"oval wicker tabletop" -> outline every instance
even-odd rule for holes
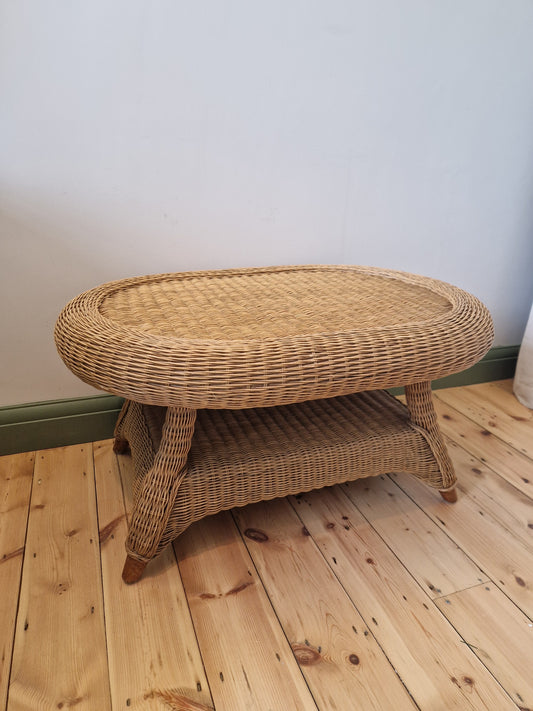
[[[460,371],[476,363],[490,347],[493,336],[492,320],[486,308],[475,297],[451,285],[425,277],[369,267],[312,265],[167,274],[134,278],[104,284],[73,299],[60,314],[55,331],[56,344],[63,361],[82,380],[102,390],[144,403],[195,408],[242,408],[278,405],[430,380]]]

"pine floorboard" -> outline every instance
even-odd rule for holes
[[[533,413],[513,398],[511,380],[435,391],[436,410],[458,477],[458,502],[450,505],[414,477],[395,473],[225,512],[194,524],[150,566],[139,584],[125,587],[120,578],[131,498],[131,460],[113,453],[110,440],[0,458],[0,709],[102,711],[158,709],[164,711],[366,711],[533,710]]]

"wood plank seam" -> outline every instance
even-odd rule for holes
[[[427,590],[413,574],[413,573],[398,555],[394,549],[389,545],[387,541],[373,525],[364,512],[346,493],[341,485],[339,488],[351,504],[355,506],[368,524],[375,531],[389,551],[394,555],[398,562],[409,574],[429,599],[433,602],[435,598],[434,598],[429,595]],[[415,501],[411,499],[424,516],[432,523],[431,519],[420,505]],[[450,537],[447,531],[441,529],[443,533],[445,533],[452,543],[456,543]],[[397,483],[393,481],[389,475],[386,477],[396,486],[400,488]],[[472,559],[466,554],[468,559],[473,563]]]
[[[75,702],[84,704],[80,708],[95,707],[110,710],[110,704],[103,603],[98,584],[91,586],[91,582],[97,580],[100,570],[99,551],[94,543],[97,537],[96,506],[92,476],[92,445],[77,445],[57,450],[41,450],[36,455],[26,546],[17,628],[9,693],[10,705],[14,708],[61,707]]]
[[[327,563],[329,564],[333,572],[338,579],[340,584],[344,589],[348,595],[355,607],[360,613],[364,620],[369,618],[362,612],[360,610],[354,599],[353,595],[346,587],[333,567],[330,561],[326,558]],[[382,538],[370,524],[369,525],[366,517],[362,516],[361,517],[368,525],[369,531],[370,531],[369,535],[371,536],[377,537],[381,543],[390,554],[392,554],[393,559],[399,560],[392,550],[391,551],[389,546],[384,542]],[[479,664],[479,661],[476,656],[469,649],[467,655],[462,657],[462,663],[466,665],[467,668],[472,666],[472,670],[476,668],[476,664]],[[492,674],[488,673],[485,683],[487,684],[489,679],[493,680],[492,681],[492,688],[489,683],[488,685],[491,689],[491,691],[488,687],[485,691],[489,696],[494,693],[496,693],[496,688],[499,688],[500,692],[503,690],[499,684],[494,685],[495,679]],[[428,612],[431,616],[430,610],[433,610],[433,614],[435,615],[435,619],[442,619],[445,626],[449,624],[447,622],[440,611],[437,613],[435,609],[435,605],[430,606],[424,603],[423,606]],[[412,584],[416,589],[421,591],[420,592],[424,598],[427,598],[427,593],[420,590],[421,587],[416,579],[414,579],[410,571],[406,570],[402,564],[402,568],[406,571],[407,578],[412,580]],[[447,643],[448,645],[453,644],[456,652],[457,650],[457,644],[462,644],[463,641],[461,637],[457,635],[454,630],[452,640],[448,639]],[[337,496],[340,494],[343,498],[347,498],[349,504],[356,510],[359,515],[361,515],[356,507],[351,500],[346,497],[344,492],[341,493],[341,487],[337,486],[330,490],[337,492]],[[439,675],[442,675],[443,670],[441,666],[442,662],[437,659],[433,658],[432,665],[432,669],[440,668]],[[312,492],[309,496],[315,496],[317,500],[321,500],[323,496],[327,497],[329,495],[324,492]],[[409,687],[408,683],[404,681],[399,670],[393,660],[391,661],[398,675],[402,680],[405,685]],[[467,686],[472,683],[473,683],[471,678],[468,674],[463,677],[464,682]],[[464,694],[463,687],[459,684],[457,688],[463,697],[463,703],[467,699],[462,695]],[[511,700],[507,691],[504,691],[504,696],[510,703],[510,699]],[[378,621],[373,617],[371,617],[372,623],[378,627]],[[367,558],[366,563],[370,564],[375,565],[375,561]],[[358,534],[358,538],[359,536],[364,545],[368,545],[363,541],[364,534]],[[309,524],[306,524],[305,517],[303,520],[300,515],[299,517],[304,525],[309,526]],[[427,703],[428,699],[421,698],[421,703]],[[404,644],[406,652],[409,652],[409,646]],[[333,564],[337,565],[337,560],[334,558],[332,558]],[[334,524],[325,526],[327,528],[334,528]],[[457,681],[454,676],[451,681],[455,684]],[[433,654],[435,654],[435,645],[433,641]],[[393,630],[395,623],[391,622]],[[443,654],[440,650],[440,644],[439,647],[439,654]],[[404,594],[403,598],[406,602],[407,600]],[[344,568],[346,568],[346,562],[344,562]],[[396,658],[400,661],[401,656]],[[343,527],[349,529],[349,526],[345,526]],[[483,708],[490,708],[487,706],[483,706]],[[390,660],[390,655],[386,655]],[[409,668],[408,666],[404,668],[407,670]],[[501,700],[497,703],[502,703],[502,698]],[[307,515],[307,509],[304,509]],[[373,628],[369,626],[370,631]],[[309,495],[304,495],[304,498],[308,496]],[[405,623],[403,623],[404,627],[405,632]],[[424,693],[420,691],[420,687],[418,692]],[[416,700],[416,695],[413,694],[415,698]],[[429,636],[428,640],[432,638]],[[390,614],[395,615],[391,612]],[[387,626],[386,618],[385,621]],[[403,662],[405,665],[405,660]],[[413,680],[411,678],[411,683]],[[424,489],[427,487],[423,487]],[[338,529],[342,528],[342,526]],[[425,665],[425,661],[423,664]],[[436,663],[437,667],[435,667]]]
[[[247,551],[258,578],[260,580],[273,613],[278,621],[282,633],[286,640],[288,647],[292,649],[293,656],[298,663],[302,676],[311,696],[317,705],[317,710],[319,707],[308,680],[300,663],[297,656],[292,648],[291,640],[288,637],[284,627],[273,602],[267,586],[258,568],[254,559],[253,554],[240,526],[233,510],[231,510],[230,513],[235,526],[239,533],[242,541]],[[290,503],[289,499],[286,500]]]
[[[515,483],[504,477],[501,474],[491,463],[489,459],[482,458],[470,453],[465,444],[464,440],[459,436],[455,437],[449,434],[443,434],[444,438],[447,443],[452,442],[469,454],[475,457],[494,473],[495,476],[507,482],[518,491],[522,491],[525,495],[529,496],[528,492],[518,488]],[[479,423],[452,405],[446,402],[446,406],[454,411],[459,420],[462,418],[467,420],[483,434],[487,433],[496,438],[503,446],[511,448],[519,457],[523,457],[529,459],[520,449],[515,447],[509,442],[501,438],[493,432],[488,433]],[[436,398],[440,400],[437,394]],[[532,435],[533,437],[533,428]]]
[[[490,470],[492,475],[514,489],[518,495],[523,494],[523,492],[511,482],[510,482],[499,474],[497,470],[494,469],[488,461],[482,461],[468,452],[468,450],[459,443],[455,442],[452,438],[445,437],[448,443],[453,443],[453,445],[460,449],[468,455],[476,459],[486,468]],[[498,520],[499,525],[501,526],[511,534],[516,536],[516,533],[509,528],[504,522]],[[527,549],[533,550],[533,540],[529,543],[521,539],[520,539]],[[485,515],[490,516],[491,514],[485,511]],[[461,491],[461,487],[459,486],[459,490]],[[495,517],[491,516],[495,521]]]
[[[495,576],[491,575],[484,569],[482,563],[478,562],[467,553],[468,557],[476,563],[494,586],[498,588],[502,594],[510,600],[523,614],[528,615],[528,612],[515,602],[506,589],[505,583]],[[438,517],[436,517],[438,524],[441,529],[457,546],[462,547],[450,534],[447,526],[444,521]],[[531,552],[518,538],[518,544],[522,546],[525,552]],[[398,482],[394,481],[392,482],[401,489],[405,494],[409,495]],[[506,529],[508,533],[512,535],[512,531]],[[484,514],[485,517],[489,518],[489,514]],[[529,615],[530,618],[533,622],[533,616]],[[469,588],[465,588],[464,590],[471,589]],[[443,598],[435,598],[439,600]],[[432,602],[436,601],[432,598]],[[500,525],[499,522],[494,521]],[[412,500],[417,503],[413,498]],[[524,583],[518,583],[521,585]]]
[[[94,488],[94,495],[96,523],[98,533],[97,540],[94,541],[98,548],[98,559],[100,571],[100,588],[99,592],[101,597],[104,621],[104,631],[107,673],[109,686],[110,690],[112,686],[112,681],[110,672],[108,636],[108,628],[106,622],[106,600],[104,592],[104,572],[102,562],[102,554],[101,550],[102,546],[101,531],[98,502],[98,492],[96,484],[95,449],[96,443],[91,443],[86,446],[90,446],[92,453],[92,464],[91,469],[92,481]]]
[[[127,523],[131,515],[132,495],[132,472],[128,465],[131,461],[114,453],[113,457],[118,475],[119,482],[122,499],[122,509],[124,513]],[[213,697],[211,686],[202,654],[198,654],[203,673],[203,677],[200,682],[200,689],[197,682],[197,692],[203,691],[205,686],[206,694],[212,701]],[[181,585],[184,589],[183,581],[179,567],[176,554],[173,546],[169,546],[169,550],[165,553],[173,562],[173,573],[181,583]],[[184,594],[184,601],[190,622],[196,648],[200,651],[200,646],[197,632],[191,612],[188,596]],[[194,701],[187,699],[179,702],[194,704]],[[109,440],[106,444],[110,447],[113,440]],[[172,698],[167,701],[173,703]],[[163,701],[166,699],[161,696]],[[118,585],[122,585],[121,581]],[[204,707],[200,707],[204,711]]]
[[[471,416],[471,415],[455,406],[443,398],[442,394],[435,392],[434,396],[447,405],[452,408],[463,418],[467,419],[478,427],[483,428],[483,424]],[[524,451],[524,449],[514,445],[513,443],[499,435],[497,430],[495,427],[488,430],[483,430],[491,433],[489,434],[498,438],[501,442],[510,447],[522,455],[528,456],[528,453]]]
[[[31,483],[27,495],[27,500],[24,531],[24,540],[21,553],[21,559],[18,578],[17,593],[17,602],[15,607],[11,632],[10,656],[7,663],[8,667],[4,676],[5,680],[5,694],[6,708],[9,701],[9,692],[11,681],[11,677],[13,666],[13,652],[15,644],[16,628],[16,624],[19,614],[21,595],[22,580],[24,568],[24,561],[26,553],[26,543],[27,539],[33,486],[35,471],[36,452],[32,452],[32,464]]]
[[[401,675],[377,637],[372,631],[372,627],[366,619],[339,577],[328,559],[321,548],[311,535],[313,543],[335,576],[344,593],[350,601],[354,608],[364,621],[367,626],[369,633],[373,638],[403,686],[411,698],[416,707],[420,709],[407,685],[404,681]],[[298,518],[299,518],[303,528],[306,528],[302,519],[292,501],[293,497],[286,497]]]
[[[514,489],[520,495],[530,496],[503,477],[491,466],[489,461],[483,459],[483,462],[474,455],[470,454],[463,445],[463,441],[458,442],[447,436],[446,440],[453,443],[459,449],[488,469],[498,478]],[[528,615],[528,611],[515,600],[505,584],[498,576],[491,575],[485,571],[493,585],[514,605],[525,615],[533,620],[533,614]],[[512,531],[509,527],[486,511],[480,511],[484,517],[492,521],[508,533],[519,547],[523,548],[524,552],[531,553],[532,548]],[[482,425],[466,413],[454,407],[447,397],[446,406],[454,410],[459,421],[463,419],[470,421],[477,427],[482,427]],[[495,437],[503,444],[518,452],[521,456],[525,456],[520,449],[516,449],[510,441],[498,437],[498,432],[491,432],[491,436]],[[460,542],[451,535],[448,527],[443,520],[436,516],[436,521],[443,531],[447,533],[456,544],[460,546]],[[520,587],[527,587],[527,583],[520,577],[514,576]],[[409,495],[408,491],[397,481],[393,482]],[[483,568],[481,561],[477,563]]]
[[[485,668],[496,680],[511,700],[515,701],[507,689],[500,683],[498,679],[493,673],[490,667],[486,662],[482,654],[478,653],[481,651],[476,645],[469,643],[465,636],[451,619],[449,619],[434,601],[435,605],[449,624],[451,625],[463,642],[477,658]],[[525,707],[519,706],[520,711],[531,711]],[[450,602],[445,598],[450,596],[445,596],[439,599],[445,601],[446,604]],[[492,581],[491,581],[494,586],[502,592],[500,588]],[[513,601],[504,594],[513,605]],[[519,609],[515,604],[515,608]]]

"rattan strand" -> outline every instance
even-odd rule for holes
[[[127,546],[128,553],[139,560],[149,560],[195,521],[219,511],[355,479],[398,471],[409,472],[437,488],[447,488],[454,480],[452,471],[442,472],[425,435],[412,425],[406,408],[386,392],[378,391],[273,408],[228,411],[212,410],[199,411],[187,463],[179,477],[180,485],[167,518],[146,511],[145,492],[146,473],[157,456],[157,443],[166,414],[166,408],[131,404],[117,432],[131,441],[136,473],[133,493],[135,501],[148,513],[143,527],[131,526]],[[175,463],[171,458],[168,463],[175,471]],[[169,489],[160,492],[167,497]]]
[[[431,380],[468,368],[483,356],[492,342],[492,323],[488,311],[475,297],[451,285],[431,279],[388,270],[346,266],[309,266],[168,274],[112,282],[80,295],[66,306],[56,323],[55,336],[59,353],[70,369],[81,379],[98,388],[142,403],[191,408],[240,408],[273,406]]]

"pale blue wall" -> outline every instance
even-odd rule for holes
[[[497,346],[519,343],[533,294],[533,3],[529,0],[402,1],[189,0],[21,0],[0,5],[0,54],[2,222],[1,286],[3,297],[0,405],[81,395],[91,391],[69,374],[56,355],[50,332],[59,309],[71,296],[98,283],[122,276],[170,270],[290,263],[362,263],[404,269],[445,279],[476,293],[494,312]]]

